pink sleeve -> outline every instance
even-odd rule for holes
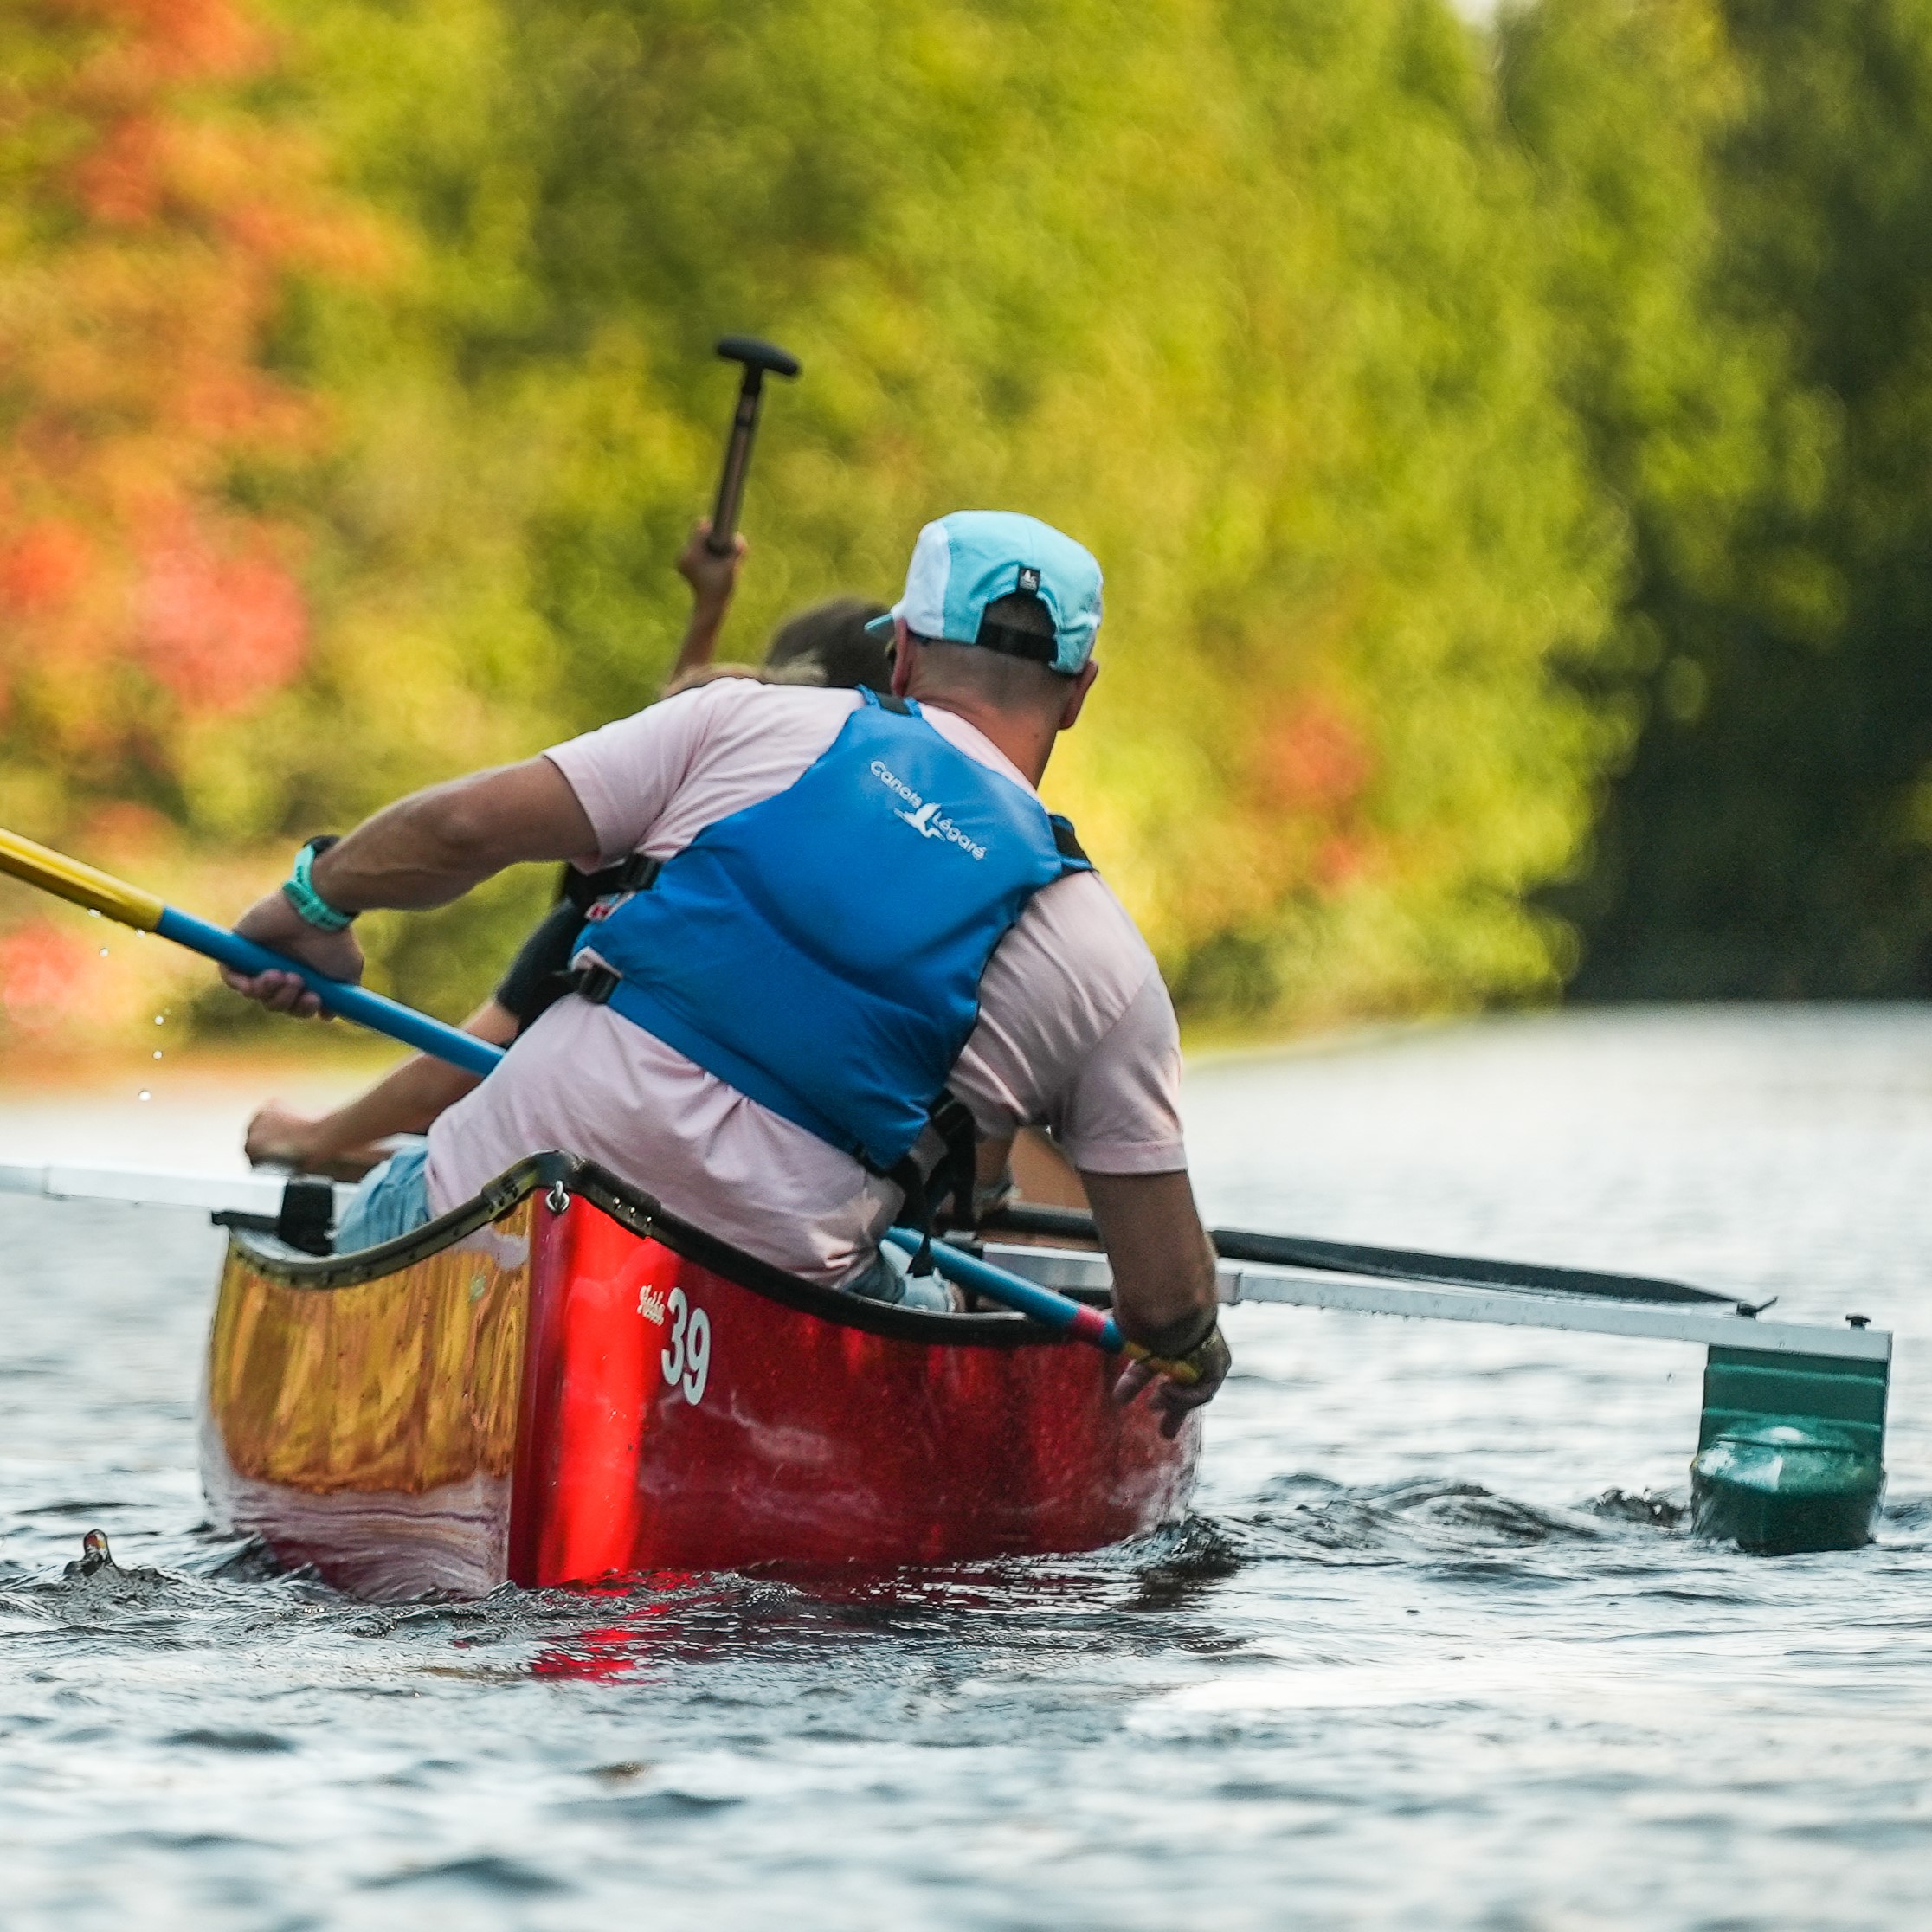
[[[553,748],[545,754],[570,786],[596,834],[601,859],[610,862],[641,848],[688,772],[717,712],[717,697],[726,680],[699,686]]]
[[[1151,967],[1137,993],[1080,1066],[1050,1125],[1063,1150],[1077,1167],[1094,1173],[1132,1175],[1182,1171],[1187,1166],[1179,1105],[1180,1045],[1176,1018],[1164,982]]]

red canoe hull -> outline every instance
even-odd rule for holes
[[[857,1304],[751,1264],[719,1265],[716,1243],[647,1237],[652,1206],[567,1156],[546,1156],[512,1174],[473,1212],[448,1217],[400,1267],[371,1270],[390,1251],[320,1263],[296,1260],[242,1237],[232,1246],[211,1343],[203,1472],[216,1517],[358,1594],[382,1597],[589,1581],[616,1574],[783,1563],[933,1564],[1094,1548],[1151,1530],[1185,1511],[1198,1447],[1198,1422],[1167,1442],[1144,1406],[1115,1407],[1108,1358],[1004,1317],[919,1317]],[[538,1193],[560,1162],[576,1185],[561,1216]]]

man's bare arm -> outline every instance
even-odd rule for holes
[[[483,771],[415,793],[378,812],[316,860],[311,877],[318,892],[345,912],[383,908],[422,909],[447,904],[512,863],[597,857],[597,837],[572,788],[549,758],[539,756],[513,765]]]
[[[1113,1275],[1115,1317],[1125,1336],[1162,1358],[1188,1357],[1201,1378],[1192,1385],[1179,1382],[1137,1362],[1130,1364],[1117,1383],[1116,1398],[1127,1402],[1152,1383],[1165,1434],[1175,1434],[1189,1410],[1210,1400],[1227,1372],[1228,1351],[1218,1336],[1215,1253],[1199,1217],[1186,1171],[1139,1175],[1103,1175],[1083,1170],[1080,1175]]]
[[[575,793],[554,763],[540,757],[427,789],[380,811],[315,860],[311,875],[315,890],[332,905],[351,913],[377,908],[415,909],[444,905],[511,864],[597,857],[596,835]],[[235,931],[340,979],[359,980],[364,960],[351,931],[325,932],[304,922],[279,888],[258,902],[237,923]],[[295,976],[280,971],[249,976],[224,969],[222,976],[232,989],[280,1011],[314,1015],[320,1004]]]
[[[1113,1274],[1116,1317],[1127,1336],[1163,1354],[1161,1344],[1200,1326],[1201,1315],[1216,1305],[1215,1256],[1194,1201],[1187,1172],[1130,1175],[1083,1172],[1080,1176]]]

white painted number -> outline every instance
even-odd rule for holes
[[[692,1311],[687,1336],[688,1365],[682,1382],[687,1401],[695,1407],[701,1400],[707,1382],[711,1350],[711,1331],[708,1316],[700,1307]]]
[[[673,1288],[668,1297],[667,1310],[673,1323],[668,1344],[660,1353],[660,1367],[666,1383],[676,1384],[680,1381],[687,1401],[695,1406],[701,1401],[707,1383],[711,1351],[711,1328],[705,1311],[690,1306],[682,1288]]]
[[[668,1298],[668,1312],[673,1323],[668,1343],[660,1353],[660,1365],[666,1383],[676,1384],[683,1374],[686,1330],[689,1312],[687,1299],[681,1288],[674,1288]]]

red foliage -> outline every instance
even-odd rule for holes
[[[1303,700],[1292,712],[1265,730],[1259,742],[1257,770],[1259,785],[1272,805],[1291,812],[1333,815],[1353,803],[1366,788],[1375,771],[1374,753],[1359,731],[1333,707],[1318,698]]]
[[[1364,735],[1332,701],[1304,694],[1263,725],[1253,742],[1251,778],[1260,805],[1271,816],[1288,821],[1281,849],[1298,880],[1323,894],[1339,893],[1374,863],[1376,846],[1357,808],[1376,773],[1376,755]]]
[[[51,1028],[82,1007],[87,998],[85,974],[88,958],[87,949],[76,937],[40,919],[0,936],[0,1001],[13,1024],[30,1032]]]
[[[169,850],[174,840],[173,828],[161,815],[151,808],[128,801],[113,801],[100,807],[87,817],[75,841],[76,849],[86,851],[95,862],[114,864],[142,864]]]
[[[307,624],[292,568],[299,549],[291,528],[235,507],[230,485],[238,463],[287,465],[315,452],[326,428],[316,403],[265,370],[261,353],[290,269],[356,272],[377,260],[370,231],[332,209],[306,145],[246,111],[232,87],[268,71],[277,49],[240,0],[23,0],[10,16],[9,33],[35,55],[0,101],[0,159],[23,196],[22,247],[6,265],[10,296],[0,312],[0,689],[42,699],[23,712],[43,757],[84,748],[97,772],[104,753],[165,761],[173,719],[235,708],[293,679],[302,668]]]
[[[74,167],[73,177],[74,192],[89,216],[103,224],[136,225],[153,220],[161,210],[165,185],[162,166],[164,157],[163,131],[151,116],[132,113],[106,128],[98,146]]]
[[[0,601],[22,615],[30,616],[65,605],[87,574],[92,551],[86,537],[72,525],[52,518],[26,526],[0,550]]]
[[[1314,883],[1324,891],[1336,892],[1349,884],[1366,869],[1371,852],[1366,841],[1358,837],[1338,834],[1323,841],[1314,855],[1311,870]]]
[[[235,708],[261,690],[284,685],[300,670],[307,618],[297,587],[287,571],[267,553],[222,554],[203,530],[182,518],[157,531],[143,549],[135,613],[141,647],[157,678],[191,711],[207,712]]]

